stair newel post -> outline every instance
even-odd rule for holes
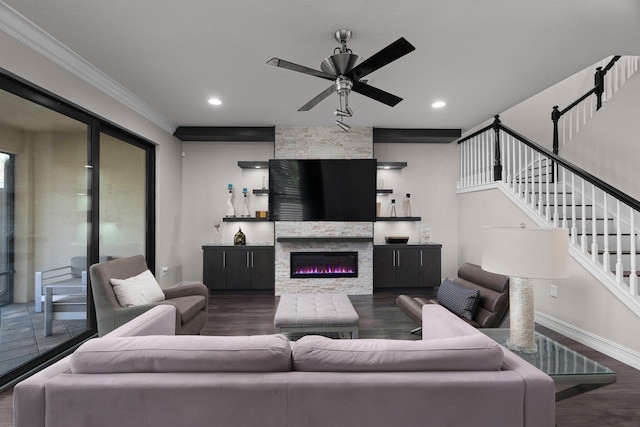
[[[604,93],[605,85],[605,80],[604,80],[606,72],[601,67],[597,67],[595,72],[594,81],[595,93],[597,102],[596,105],[596,109],[599,110],[602,106],[602,98]]]
[[[499,118],[499,115],[495,115],[493,124],[494,136],[494,180],[498,181],[502,180],[501,149],[500,151],[500,134],[501,122]]]
[[[551,116],[553,124],[553,153],[558,155],[559,151],[559,134],[558,123],[561,116],[560,112],[557,105],[553,106],[553,110]]]

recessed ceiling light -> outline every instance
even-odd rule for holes
[[[216,98],[210,98],[208,101],[209,104],[214,105],[221,105],[222,103],[222,101],[220,99]]]
[[[432,105],[433,108],[441,108],[445,106],[446,104],[446,102],[442,101],[435,101]]]

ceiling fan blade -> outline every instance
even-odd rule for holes
[[[352,91],[356,92],[392,107],[399,103],[403,99],[399,97],[374,87],[357,81],[353,81]]]
[[[330,86],[303,106],[297,110],[299,111],[308,111],[312,108],[330,95],[336,92],[335,84]]]
[[[267,64],[282,68],[288,69],[294,71],[303,73],[330,80],[335,80],[336,76],[317,70],[277,58],[273,58],[267,62]]]
[[[363,77],[384,66],[415,50],[415,47],[405,39],[402,36],[401,38],[379,51],[346,73],[345,76],[355,81],[359,80]]]

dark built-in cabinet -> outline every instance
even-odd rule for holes
[[[237,290],[260,289],[265,290],[274,289],[275,273],[275,250],[273,246],[237,246],[203,245],[203,283],[211,290]]]
[[[386,245],[374,245],[373,255],[374,271],[374,288],[434,287],[439,286],[441,279],[441,244],[422,244],[418,245],[406,244],[388,244]]]

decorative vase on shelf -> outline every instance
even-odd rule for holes
[[[248,201],[247,192],[248,192],[247,188],[243,188],[243,206],[242,217],[250,217],[248,205]]]
[[[391,202],[390,215],[388,216],[392,217],[396,217],[397,215],[395,201],[395,199],[392,199]]]
[[[412,217],[412,214],[410,200],[410,193],[406,193],[406,196],[404,202],[404,216],[407,217]]]
[[[246,237],[244,233],[242,232],[240,227],[239,226],[239,230],[234,236],[234,245],[246,245]]]
[[[220,229],[221,223],[218,221],[217,220],[214,224],[214,226],[216,230],[215,241],[214,243],[219,244],[220,242]]]
[[[430,242],[430,228],[428,227],[423,223],[421,223],[420,226],[420,236],[421,243],[425,244]]]
[[[235,217],[235,211],[232,202],[233,190],[233,186],[232,184],[228,184],[227,190],[228,188],[227,207],[227,211],[225,215],[227,217]]]

